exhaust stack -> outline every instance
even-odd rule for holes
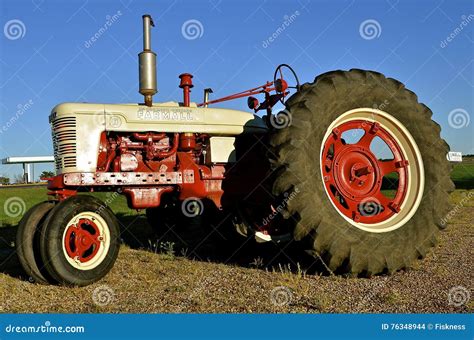
[[[139,55],[139,93],[144,96],[145,105],[152,106],[152,96],[157,93],[156,63],[156,54],[151,49],[151,26],[155,27],[153,21],[150,15],[143,15],[143,51]]]

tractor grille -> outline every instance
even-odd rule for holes
[[[76,117],[62,117],[53,120],[51,123],[52,137],[54,151],[55,165],[57,173],[62,173],[64,169],[76,167]]]

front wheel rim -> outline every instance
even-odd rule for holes
[[[338,213],[352,225],[365,231],[374,232],[385,232],[397,229],[404,225],[415,213],[421,201],[424,187],[424,170],[421,155],[415,141],[407,129],[395,118],[384,111],[368,108],[360,108],[348,111],[340,116],[330,124],[323,139],[320,156],[321,164],[321,175],[326,193]],[[382,162],[376,158],[370,149],[370,145],[375,137],[379,137],[386,143],[393,155],[393,160],[386,162]],[[390,172],[397,172],[399,181],[396,193],[393,198],[386,197],[382,192],[382,178]],[[353,129],[364,129],[364,134],[355,144],[343,144],[342,133]]]
[[[63,234],[62,241],[62,246],[64,255],[69,264],[76,269],[85,271],[93,269],[100,265],[106,257],[110,247],[110,231],[106,222],[101,216],[93,212],[81,212],[75,216],[68,222]]]

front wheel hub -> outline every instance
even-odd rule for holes
[[[63,235],[63,250],[67,260],[75,268],[81,270],[89,270],[98,266],[104,259],[110,246],[110,235],[108,227],[104,219],[99,215],[93,212],[82,212],[69,221]]]

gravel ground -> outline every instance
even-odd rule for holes
[[[461,201],[469,192],[457,191],[451,196],[459,208],[451,218],[448,228],[440,233],[438,245],[424,259],[419,261],[410,269],[400,271],[390,276],[379,276],[368,278],[352,278],[320,273],[309,274],[283,263],[262,269],[239,265],[192,260],[167,252],[158,254],[146,249],[134,249],[123,245],[116,266],[103,280],[91,286],[80,288],[68,288],[33,284],[24,279],[11,250],[11,234],[15,231],[4,228],[0,241],[0,293],[1,299],[0,312],[120,312],[163,312],[168,313],[191,312],[239,312],[364,313],[465,313],[474,311],[474,302],[468,295],[473,296],[473,283],[474,195],[472,190],[468,200]],[[259,261],[253,261],[254,266],[258,266]]]

